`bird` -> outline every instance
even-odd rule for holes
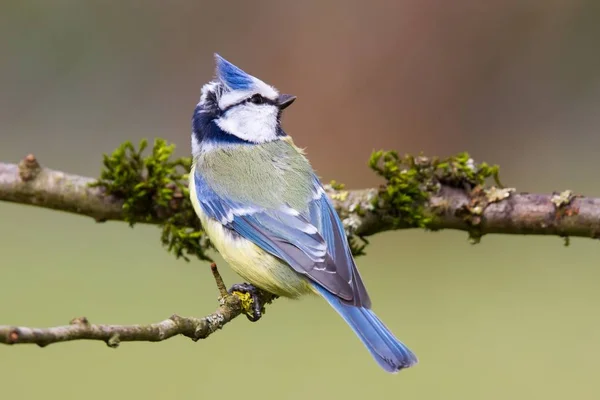
[[[396,373],[417,363],[417,358],[411,350],[394,336],[371,309],[371,301],[353,258],[343,224],[304,152],[281,127],[282,113],[296,100],[296,96],[280,93],[275,87],[246,72],[215,53],[215,77],[201,88],[200,98],[193,112],[191,141],[192,165],[189,177],[190,200],[208,238],[230,267],[249,283],[234,285],[238,291],[250,293],[257,304],[256,288],[280,297],[296,299],[304,295],[315,294],[325,299],[352,329],[379,365],[387,372]],[[255,309],[251,321],[260,318],[260,307]]]

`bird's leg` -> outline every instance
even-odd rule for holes
[[[253,322],[257,321],[261,318],[264,311],[264,305],[261,296],[260,290],[254,286],[248,283],[241,283],[235,284],[229,289],[229,294],[233,294],[236,293],[242,302],[242,306],[248,319]]]
[[[265,310],[264,305],[269,303],[279,296],[277,296],[263,291],[248,283],[235,284],[227,291],[224,281],[218,271],[216,263],[211,263],[211,270],[221,296],[222,297],[233,295],[235,295],[240,299],[244,313],[250,321],[255,322],[261,318]]]

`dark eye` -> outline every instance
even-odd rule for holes
[[[265,103],[265,98],[259,94],[254,94],[249,100],[251,103],[259,105]]]

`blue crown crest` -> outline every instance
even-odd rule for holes
[[[216,69],[216,73],[219,80],[232,90],[246,90],[251,88],[254,83],[251,76],[242,70],[226,60],[219,55],[215,53]]]

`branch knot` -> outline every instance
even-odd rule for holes
[[[34,180],[38,175],[41,169],[40,165],[36,158],[33,154],[29,154],[22,160],[20,162],[18,166],[19,171],[19,175],[22,181],[26,182]]]

